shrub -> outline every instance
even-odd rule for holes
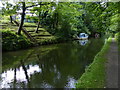
[[[2,30],[2,50],[4,51],[8,51],[21,49],[29,47],[31,44],[29,40],[24,36],[23,35],[19,35],[15,34],[15,32],[8,30]]]

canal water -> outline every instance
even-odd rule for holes
[[[77,81],[85,71],[85,68],[93,61],[94,57],[101,49],[104,43],[104,40],[100,39],[92,39],[88,40],[81,40],[64,43],[57,44],[51,45],[42,46],[29,49],[25,50],[16,51],[12,52],[7,52],[3,53],[2,60],[2,72],[0,75],[0,87],[5,88],[75,88],[75,84]]]

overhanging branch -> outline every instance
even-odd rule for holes
[[[37,4],[35,5],[27,6],[26,9],[32,7],[40,5],[48,5],[46,4]],[[49,2],[48,4],[50,4]]]

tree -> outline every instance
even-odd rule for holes
[[[35,31],[37,34],[39,27],[41,21],[41,24],[43,20],[44,22],[44,20],[48,15],[48,11],[50,13],[52,10],[53,5],[55,8],[55,3],[51,2],[52,3],[46,2],[39,2],[40,6],[38,7],[33,7],[35,8],[31,9],[31,12],[35,13],[38,17],[38,23],[37,27]]]
[[[21,21],[20,25],[18,29],[18,35],[22,34],[21,33],[22,28],[24,23],[25,12],[26,10],[26,6],[25,2],[22,2],[22,10]]]
[[[2,4],[5,6],[2,8],[2,12],[4,12],[1,14],[6,15],[8,16],[9,14],[10,18],[10,22],[13,23],[12,20],[12,15],[18,13],[15,11],[19,10],[18,6],[19,7],[16,3],[16,5],[14,5],[10,3],[7,2]]]
[[[111,32],[112,30],[114,31],[117,26],[116,20],[118,20],[118,14],[117,16],[118,12],[117,13],[118,9],[118,3],[116,2],[88,2],[84,4],[85,7],[84,8],[86,16],[84,19],[88,22],[90,23],[86,23],[89,25],[94,29],[92,30],[89,28],[91,32],[98,32],[102,33]],[[113,23],[114,21],[114,25]],[[91,20],[88,20],[89,19]]]
[[[42,4],[38,2],[32,3],[34,2],[31,3],[27,2],[32,5],[26,6],[26,3],[25,2],[21,2],[22,4],[22,10],[21,21],[18,31],[18,35],[22,34],[21,33],[22,28],[24,23],[25,12],[27,8],[34,7],[40,5],[45,5],[47,4]]]
[[[52,34],[56,35],[62,38],[67,38],[72,37],[75,32],[77,32],[78,28],[77,30],[78,20],[78,18],[77,17],[82,15],[81,13],[83,12],[79,11],[79,8],[81,8],[81,5],[78,3],[64,2],[60,2],[58,3],[57,3],[54,5],[53,6],[51,10],[53,11],[49,12],[48,10],[48,15],[44,18],[43,19],[46,26],[47,24],[48,31]]]

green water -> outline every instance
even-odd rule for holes
[[[93,61],[94,57],[101,49],[104,43],[104,41],[100,39],[92,39],[85,42],[83,41],[76,41],[65,43],[58,44],[52,45],[48,45],[25,50],[16,51],[12,52],[7,52],[3,53],[2,62],[2,73],[0,76],[0,87],[5,88],[69,88],[75,88],[75,85],[74,85],[84,72],[86,67]],[[81,44],[82,42],[82,46]]]

